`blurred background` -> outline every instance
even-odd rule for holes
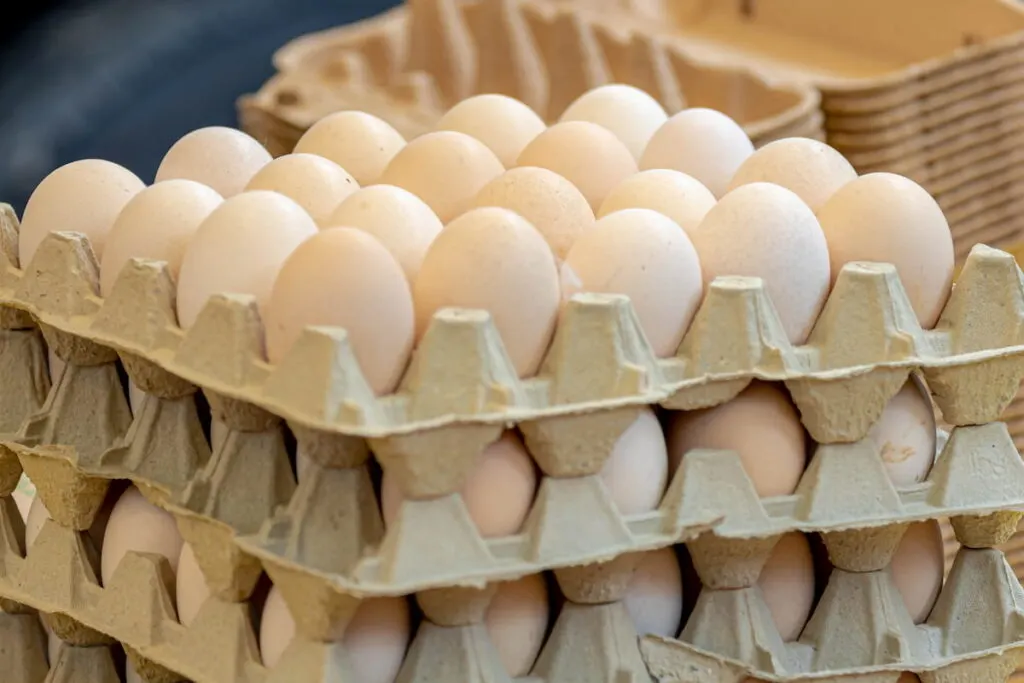
[[[272,53],[293,37],[369,17],[398,4],[398,0],[39,0],[24,4],[0,25],[0,201],[11,203],[20,214],[33,188],[51,169],[78,158],[101,157],[125,166],[150,183],[163,154],[178,137],[193,129],[209,125],[237,125],[235,98],[256,89],[273,74]]]

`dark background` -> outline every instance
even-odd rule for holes
[[[62,164],[81,158],[102,157],[125,166],[150,183],[162,156],[175,140],[190,130],[207,125],[236,125],[235,100],[239,95],[254,91],[273,74],[272,52],[294,37],[365,18],[397,4],[397,0],[47,0],[26,3],[0,25],[0,202],[12,203],[19,214],[32,190],[45,175]]]

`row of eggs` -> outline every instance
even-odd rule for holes
[[[756,382],[727,404],[700,411],[659,415],[645,409],[619,440],[600,475],[613,501],[624,514],[643,513],[658,506],[668,480],[685,452],[697,447],[737,450],[759,496],[787,495],[795,490],[812,446],[782,385]],[[209,594],[190,547],[180,537],[173,518],[131,487],[106,508],[89,534],[101,552],[101,581],[108,581],[127,551],[150,552],[165,556],[177,574],[176,598],[180,622],[190,624]],[[536,469],[518,433],[511,430],[483,451],[461,492],[468,511],[483,537],[500,537],[518,532],[528,515],[539,482]],[[922,384],[914,378],[892,400],[871,432],[894,486],[910,486],[927,476],[936,450],[936,425]],[[553,613],[547,584],[540,576],[502,584],[487,616],[487,626],[508,671],[518,676],[528,673],[541,648]],[[758,581],[779,631],[785,640],[797,639],[824,584],[806,536],[794,532],[780,540]],[[684,601],[694,600],[700,581],[686,575],[672,549],[649,552],[634,574],[625,603],[640,634],[678,635],[684,616]],[[401,599],[368,600],[344,638],[362,682],[393,682],[412,634],[407,603]],[[927,618],[941,587],[944,563],[942,536],[936,521],[912,524],[900,545],[892,564],[892,575],[912,617],[919,623]],[[262,658],[273,667],[294,635],[294,621],[279,593],[273,588],[266,600],[259,629]],[[379,496],[385,525],[392,523],[401,504],[400,493],[385,470]],[[38,497],[26,511],[27,544],[31,546],[48,514]],[[299,480],[308,472],[301,450],[296,458]]]
[[[911,180],[884,172],[861,176],[835,151],[820,142],[797,138],[776,141],[755,152],[743,130],[728,117],[707,109],[684,110],[669,119],[647,94],[617,84],[584,93],[557,124],[547,128],[525,105],[504,96],[484,95],[460,103],[441,119],[438,130],[407,143],[385,122],[360,112],[340,112],[314,125],[297,144],[296,153],[273,160],[255,140],[236,130],[208,127],[185,136],[169,150],[150,188],[127,170],[105,161],[85,160],[62,167],[42,181],[24,209],[19,258],[27,266],[41,240],[51,231],[70,230],[87,233],[100,260],[101,293],[107,295],[130,257],[166,260],[176,281],[179,324],[190,327],[211,295],[227,292],[255,295],[264,319],[268,359],[277,362],[309,324],[344,327],[370,385],[379,395],[395,389],[416,343],[440,308],[459,307],[488,309],[520,377],[535,375],[548,347],[563,303],[581,290],[629,295],[642,328],[656,355],[675,354],[710,281],[721,274],[762,277],[791,342],[804,343],[842,265],[855,259],[895,263],[922,326],[933,327],[948,295],[953,271],[953,246],[947,222],[933,199]]]

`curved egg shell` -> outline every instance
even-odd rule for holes
[[[155,177],[155,182],[176,179],[192,180],[211,187],[223,197],[228,198],[240,193],[255,174],[272,160],[271,155],[260,143],[242,131],[227,127],[214,126],[198,129],[187,134],[174,143],[162,160]]]
[[[697,252],[686,233],[668,217],[647,209],[627,209],[603,217],[575,242],[561,267],[561,285],[563,301],[568,301],[575,293],[588,292],[623,294],[629,297],[643,331],[655,354],[667,358],[675,353],[701,301],[703,290],[701,267]]]
[[[146,187],[142,180],[126,169],[109,161],[94,159],[87,159],[69,163],[53,171],[40,182],[29,198],[22,216],[19,232],[19,263],[22,268],[28,267],[40,243],[52,232],[79,232],[87,236],[97,259],[102,258],[107,237],[118,215],[129,201]]]
[[[191,326],[211,296],[226,293],[254,295],[263,311],[278,272],[289,254],[306,239],[317,233],[317,226],[310,216],[294,201],[276,192],[255,191],[240,194],[225,201],[209,215],[196,232],[186,250],[179,273],[177,293],[177,310],[179,323],[184,329]]]
[[[538,231],[523,218],[508,209],[488,207],[472,210],[447,225],[428,250],[413,288],[418,338],[426,332],[436,312],[447,307],[488,310],[519,377],[528,377],[536,374],[553,335],[560,303],[559,277],[553,253]]]
[[[466,134],[450,131],[440,131],[421,136],[408,144],[394,157],[381,176],[378,182],[404,188],[423,200],[445,225],[472,207],[474,198],[482,187],[505,170],[496,155],[481,142]]]
[[[534,574],[512,581],[500,583],[485,614],[485,625],[507,673],[514,678],[525,676],[529,673],[542,647],[549,623],[550,605],[546,584],[541,574]]]
[[[902,596],[911,618],[918,624],[922,623],[927,619],[939,596],[942,586],[945,564],[945,554],[941,528],[937,520],[910,523],[898,547],[890,565],[891,576],[896,587]]]
[[[273,284],[265,311],[266,350],[270,363],[278,363],[288,352],[307,326],[331,326],[345,329],[354,354],[371,388],[378,394],[385,394],[394,389],[401,377],[412,349],[415,329],[415,318],[412,298],[404,272],[389,251],[368,233],[352,228],[328,228],[309,238],[295,249],[284,262]]]
[[[120,212],[109,233],[100,266],[100,292],[105,297],[109,295],[120,272],[131,258],[142,258],[166,262],[171,277],[176,279],[188,243],[199,226],[223,200],[217,192],[206,186],[190,180],[170,180],[161,182],[144,189],[133,197]]]
[[[546,124],[531,108],[516,99],[501,94],[482,94],[462,100],[445,113],[436,126],[434,130],[459,132],[469,135],[486,145],[506,168],[513,166],[519,155],[529,142],[546,129]]]
[[[367,598],[358,607],[351,621],[346,627],[343,639],[354,681],[361,683],[394,683],[401,667],[411,636],[411,625],[409,605],[406,598],[399,597]]]
[[[521,153],[515,165],[521,167],[528,166],[545,168],[562,176],[575,185],[586,198],[595,213],[611,190],[627,177],[637,172],[636,162],[626,146],[612,133],[602,126],[585,121],[567,121],[552,126],[535,138]]]
[[[840,153],[825,143],[806,138],[786,138],[771,142],[757,150],[743,162],[730,182],[729,190],[755,182],[769,182],[786,188],[794,192],[815,212],[842,187],[858,177],[856,170]]]
[[[537,474],[532,459],[516,432],[508,431],[498,440],[488,446],[481,452],[469,473],[461,491],[462,500],[483,538],[498,538],[518,533],[531,508],[537,486]],[[381,491],[381,503],[384,522],[389,525],[395,521],[402,502],[402,493],[393,475],[387,468],[383,476]]]
[[[262,663],[269,669],[273,669],[277,664],[294,637],[296,632],[296,625],[289,608],[278,588],[273,586],[266,599],[262,613],[259,630],[259,644]]]
[[[615,187],[602,204],[598,213],[598,218],[626,209],[637,208],[654,210],[670,218],[688,233],[698,226],[716,202],[715,196],[697,180],[683,173],[667,169],[653,169],[632,175]]]
[[[870,173],[845,184],[818,210],[818,217],[826,238],[831,259],[832,281],[836,280],[845,264],[854,261],[867,261],[894,264],[922,328],[929,329],[934,327],[950,293],[953,279],[955,254],[949,225],[939,205],[920,185],[905,177],[889,173]]]
[[[501,207],[515,212],[527,220],[541,233],[558,259],[562,260],[579,237],[593,227],[595,220],[593,211],[583,194],[568,180],[547,169],[535,167],[521,167],[510,169],[487,184],[475,197],[476,207]]]
[[[171,514],[149,502],[136,487],[132,486],[123,493],[113,507],[104,537],[101,555],[101,573],[104,584],[109,582],[123,558],[129,552],[150,553],[162,556],[167,559],[172,571],[176,574],[183,542],[174,518]]]
[[[757,494],[763,498],[793,494],[803,473],[807,454],[807,438],[797,411],[785,390],[774,384],[756,381],[730,401],[708,409],[673,413],[666,430],[671,472],[675,472],[687,452],[694,449],[715,449],[735,451],[739,456]]]
[[[333,113],[319,120],[304,133],[295,146],[294,153],[310,153],[329,159],[349,173],[363,187],[377,182],[384,170],[394,157],[405,146],[406,141],[394,128],[384,121],[367,113],[352,110]]]
[[[775,546],[759,577],[758,584],[777,628],[784,641],[791,642],[798,638],[810,616],[816,593],[814,557],[809,543],[805,535],[799,532],[790,532],[782,536]]]
[[[258,171],[246,186],[245,191],[262,190],[276,191],[296,201],[314,220],[322,228],[328,226],[331,214],[337,205],[359,188],[358,182],[342,168],[326,158],[312,154],[290,154],[275,159]]]
[[[735,275],[761,278],[775,308],[783,328],[791,343],[800,344],[805,342],[813,327],[828,295],[830,287],[829,247],[815,215],[799,197],[787,189],[768,183],[755,183],[739,187],[722,198],[690,234],[700,259],[706,287],[718,276]]]
[[[176,577],[176,597],[179,622],[185,626],[190,625],[211,593],[203,573],[196,559],[191,544],[183,543],[180,555]]]
[[[610,84],[595,88],[583,94],[568,106],[558,121],[586,121],[600,125],[616,135],[627,147],[635,159],[639,159],[650,140],[656,132],[667,120],[668,116],[657,100],[639,88],[622,84]]]
[[[443,228],[442,223],[426,203],[407,190],[389,185],[374,185],[359,190],[348,196],[335,208],[328,222],[329,226],[341,226],[354,228],[365,231],[383,244],[400,264],[410,285],[416,280],[421,264],[430,245]]]
[[[634,572],[627,589],[623,602],[635,625],[639,635],[654,635],[670,638],[677,636],[681,627],[683,607],[683,586],[681,569],[676,555],[672,547],[646,552]]]
[[[668,462],[667,447],[660,423],[653,410],[645,406],[634,421],[618,439],[600,473],[601,480],[620,513],[626,515],[648,512],[657,508],[665,491],[668,475]]]
[[[679,112],[667,120],[651,138],[640,159],[639,166],[641,170],[660,169],[671,169],[683,172],[695,178],[703,184],[717,197],[725,195],[730,182],[744,161],[754,153],[753,145],[741,126],[724,114],[707,108],[691,108]]]
[[[894,486],[899,487],[911,486],[925,480],[935,460],[937,434],[936,421],[930,397],[920,380],[912,376],[899,392],[890,400],[879,419],[872,427],[868,435],[878,448],[887,472]]]

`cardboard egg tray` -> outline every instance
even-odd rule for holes
[[[744,69],[720,66],[713,60],[694,60],[681,45],[657,40],[642,32],[626,30],[604,18],[541,0],[461,3],[448,0],[409,3],[382,16],[342,29],[306,36],[281,49],[275,61],[279,72],[255,94],[239,100],[241,126],[266,144],[274,155],[291,151],[301,134],[319,119],[338,110],[360,109],[386,120],[408,139],[430,131],[450,105],[473,94],[497,92],[519,98],[552,123],[572,101],[589,89],[608,83],[626,83],[650,92],[671,114],[686,106],[708,107],[727,113],[743,125],[757,146],[778,138],[798,136],[822,139],[822,116],[816,91],[811,87],[767,82]]]
[[[817,680],[894,681],[898,671],[917,671],[927,683],[1004,680],[1024,640],[1024,594],[996,546],[1012,533],[1024,508],[1024,466],[999,416],[1024,377],[1024,283],[1012,255],[978,245],[967,260],[935,331],[921,331],[892,265],[857,263],[845,266],[806,346],[791,347],[759,279],[731,277],[713,283],[675,358],[655,359],[624,296],[579,295],[569,304],[538,377],[518,379],[487,313],[461,310],[438,312],[395,395],[376,398],[365,384],[342,329],[310,328],[276,368],[263,361],[261,323],[251,297],[215,296],[188,332],[176,326],[173,285],[163,264],[138,259],[125,268],[107,300],[97,297],[98,265],[84,236],[60,232],[47,238],[24,270],[16,264],[17,221],[9,208],[0,212],[0,302],[6,346],[0,364],[8,389],[0,401],[8,433],[0,439],[0,591],[7,614],[0,621],[27,649],[20,672],[26,682],[37,671],[39,626],[27,618],[36,609],[65,643],[50,678],[112,683],[111,641],[122,642],[136,669],[149,681],[272,683],[346,681],[343,646],[331,644],[364,597],[415,594],[425,616],[399,677],[403,683],[508,681],[479,622],[497,582],[551,569],[568,600],[531,675],[548,683],[646,681],[651,671],[663,681]],[[795,495],[760,500],[733,452],[688,452],[658,509],[630,517],[619,514],[597,474],[618,438],[645,404],[685,410],[713,406],[736,396],[754,378],[785,382],[818,448]],[[99,586],[88,530],[115,479],[131,479],[151,501],[173,512],[214,593],[188,628],[178,624],[163,560],[130,553],[106,586]],[[499,539],[480,538],[457,492],[476,454],[514,423],[545,476],[521,534]],[[912,372],[922,373],[952,433],[926,483],[894,490],[866,433]],[[753,583],[779,535],[790,530],[821,533],[837,568],[800,642],[783,644]],[[620,599],[642,552],[686,542],[706,589],[678,640],[637,637]],[[929,622],[911,624],[885,569],[907,522],[949,516],[964,546]],[[296,614],[299,638],[272,672],[260,666],[246,601],[265,570]],[[27,554],[20,515],[9,497],[23,468],[52,516]],[[396,522],[384,532],[367,466],[371,454],[397,478],[406,498]],[[212,452],[201,429],[192,396],[200,389],[229,434]],[[286,421],[311,465],[297,486],[283,437]],[[133,418],[121,385],[120,366],[147,396]],[[67,365],[48,392],[43,340]]]

